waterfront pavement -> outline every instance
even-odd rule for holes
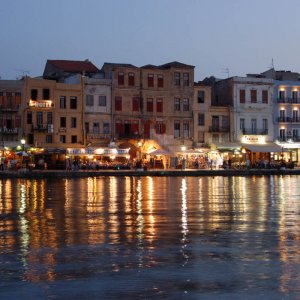
[[[134,170],[136,169],[128,170],[70,170],[35,170],[21,169],[17,171],[9,171],[11,170],[0,171],[0,178],[65,178],[88,177],[115,176],[175,176],[179,177],[186,176],[247,176],[264,175],[268,176],[273,175],[300,175],[300,168],[296,168],[294,169],[224,169],[183,169],[164,169]]]

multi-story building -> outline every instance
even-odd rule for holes
[[[152,139],[156,140],[162,146],[173,152],[179,150],[183,145],[188,148],[191,148],[193,144],[193,108],[194,86],[194,66],[188,65],[178,62],[173,62],[157,66],[149,65],[142,67],[142,85],[143,115],[146,119],[144,132],[148,133],[150,131]]]
[[[148,65],[139,68],[129,64],[121,64],[105,63],[101,69],[105,74],[105,78],[112,79],[112,108],[113,138],[120,143],[124,143],[129,140],[136,148],[142,140],[144,153],[152,145],[149,140],[157,142],[161,146],[173,150],[184,144],[188,146],[192,146],[193,130],[193,124],[192,105],[193,97],[194,67],[177,62],[173,62],[158,66]]]
[[[213,105],[225,105],[229,106],[231,110],[230,115],[230,121],[231,133],[230,142],[240,143],[245,148],[251,152],[251,160],[254,161],[263,157],[265,153],[272,153],[281,151],[280,147],[273,143],[274,139],[273,105],[272,106],[273,92],[273,79],[260,78],[261,76],[248,75],[248,77],[234,77],[215,82],[215,96],[213,100]]]
[[[74,148],[82,147],[84,143],[83,110],[82,97],[82,84],[72,84],[58,83],[53,80],[49,80],[38,78],[25,77],[24,82],[24,98],[25,102],[23,126],[24,136],[28,144],[41,149],[47,149],[47,151],[53,153],[50,149],[57,149],[57,153],[69,147]]]
[[[93,147],[100,146],[107,146],[112,140],[112,117],[111,94],[111,80],[102,78],[94,78],[84,77],[83,81],[84,83],[84,121],[85,135],[86,145]]]
[[[213,145],[218,145],[222,143],[228,143],[230,139],[230,131],[229,110],[229,106],[211,106],[211,96],[212,92],[210,86],[203,85],[203,82],[197,82],[194,87],[194,105],[193,109],[194,119],[194,140],[196,145],[202,147],[210,147]]]
[[[272,78],[274,81],[274,95],[273,99],[274,123],[274,137],[276,141],[285,151],[283,151],[282,155],[285,160],[291,159],[293,161],[299,161],[300,139],[300,80],[299,82],[300,75],[299,73],[288,71],[277,71],[273,68],[265,72],[261,73],[261,75],[267,78]]]
[[[22,105],[23,87],[24,83],[23,80],[0,80],[0,144],[2,148],[4,147],[8,148],[15,147],[20,144],[23,134],[22,123],[23,119],[22,110]]]
[[[112,80],[112,137],[114,140],[119,139],[137,139],[141,137],[141,125],[140,118],[141,114],[140,97],[140,75],[139,68],[129,64],[104,63],[102,70],[105,74],[105,78]]]

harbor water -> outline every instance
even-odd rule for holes
[[[210,177],[117,177],[111,176],[63,179],[1,179],[0,184],[0,299],[89,299],[290,299],[300,299],[300,175],[288,176]]]

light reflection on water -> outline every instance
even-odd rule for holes
[[[0,180],[0,299],[32,298],[37,299],[111,299],[121,297],[125,299],[147,299],[153,297],[165,299],[225,299],[240,298],[255,299],[259,297],[276,299],[300,297],[300,209],[300,177],[296,176],[255,177],[132,177],[112,177],[48,180]]]

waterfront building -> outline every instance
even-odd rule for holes
[[[261,160],[269,160],[275,158],[275,153],[280,153],[282,148],[274,143],[274,131],[273,108],[272,100],[273,98],[273,79],[264,78],[254,75],[249,75],[246,77],[233,77],[215,82],[214,88],[214,97],[212,102],[214,106],[223,105],[230,107],[230,141],[238,144],[245,154],[250,158],[252,163]]]
[[[194,84],[194,104],[193,108],[194,122],[194,136],[195,146],[209,147],[210,148],[230,141],[230,121],[229,106],[213,106],[211,102],[212,89],[211,86],[205,85],[202,81]]]
[[[133,65],[127,64],[104,63],[102,70],[105,74],[105,78],[112,79],[112,107],[113,139],[120,144],[130,144],[138,157],[141,153],[149,153],[150,150],[154,150],[158,147],[162,147],[170,151],[177,151],[182,145],[191,146],[193,137],[193,116],[192,111],[194,70],[194,66],[187,65],[177,62],[172,62],[158,66],[150,65],[146,65],[140,68]]]
[[[78,84],[68,84],[40,78],[36,78],[24,77],[24,116],[23,124],[24,136],[28,144],[36,148],[36,154],[45,155],[50,152],[48,165],[53,166],[58,157],[53,157],[52,154],[63,154],[68,147],[82,147],[84,144],[84,138],[82,92],[82,83]]]
[[[18,146],[23,136],[23,125],[22,127],[23,117],[22,111],[23,109],[22,105],[23,87],[23,79],[19,80],[0,80],[0,145],[1,149],[8,148],[13,148]]]
[[[291,160],[297,163],[299,159],[300,141],[300,74],[296,72],[286,71],[277,71],[273,68],[261,73],[261,75],[267,78],[272,78],[274,81],[274,95],[273,99],[274,111],[274,136],[277,144],[278,144],[284,149],[282,156],[286,161]]]
[[[108,146],[112,139],[112,116],[111,93],[111,80],[103,78],[83,77],[84,91],[84,121],[85,143],[86,147],[91,147]]]

